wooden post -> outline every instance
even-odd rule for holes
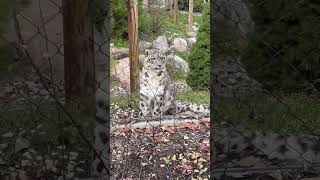
[[[193,21],[192,16],[193,18],[193,0],[189,0],[189,7],[188,20],[188,24],[190,31],[192,29]]]
[[[94,94],[95,84],[93,83],[95,78],[94,56],[93,29],[94,27],[90,15],[90,9],[89,5],[91,0],[63,0],[63,16],[64,50],[64,67],[66,107],[71,110],[79,110],[85,112],[94,112]]]
[[[178,0],[172,0],[174,1],[173,8],[173,17],[174,23],[177,23],[177,19],[178,7]]]
[[[129,9],[128,22],[128,26],[129,46],[129,50],[130,70],[130,91],[132,95],[138,95],[139,85],[139,80],[138,53],[138,15],[137,4],[137,0],[129,0],[129,6],[128,11]]]

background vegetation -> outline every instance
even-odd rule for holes
[[[205,4],[204,12],[202,16],[202,20],[200,24],[200,29],[199,29],[197,42],[195,43],[191,49],[190,56],[189,54],[188,60],[190,71],[190,72],[187,78],[187,82],[190,87],[194,89],[201,90],[207,89],[209,88],[210,72],[210,11],[209,4],[207,4],[206,6]]]
[[[193,3],[194,12],[202,12],[204,3],[203,0],[194,0]],[[188,0],[179,0],[178,2],[178,6],[179,10],[188,11],[189,5],[189,4]]]
[[[320,21],[319,17],[320,11],[320,2],[312,0],[301,1],[275,0],[264,1],[254,0],[248,0],[253,5],[251,11],[252,17],[255,23],[255,32],[250,38],[249,44],[242,56],[242,61],[249,73],[266,87],[271,90],[282,90],[291,92],[299,91],[301,85],[307,82],[311,82],[316,79],[320,78],[320,57],[319,59],[320,48],[319,44],[320,38]]]

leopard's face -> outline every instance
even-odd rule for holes
[[[164,69],[166,65],[167,60],[165,52],[160,51],[155,49],[149,50],[149,49],[145,51],[146,56],[145,60],[144,64],[145,63],[144,67],[145,67],[156,70]]]

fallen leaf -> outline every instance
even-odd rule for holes
[[[198,125],[194,123],[183,122],[185,123],[181,123],[179,127],[179,128],[186,129],[196,130],[198,127]]]
[[[183,164],[179,166],[182,168],[183,172],[183,173],[187,173],[192,171],[193,169],[193,167],[191,165],[184,163]]]

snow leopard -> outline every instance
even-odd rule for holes
[[[205,116],[209,115],[209,105],[200,105],[193,103],[188,103],[179,101],[175,101],[176,92],[174,84],[171,79],[166,69],[166,65],[171,66],[175,64],[175,59],[173,53],[171,49],[167,50],[147,49],[145,52],[146,56],[143,62],[143,67],[140,73],[140,104],[139,104],[141,112],[140,111],[140,116],[147,117],[147,116],[156,117],[163,117],[163,115],[183,112],[190,111],[197,113],[201,113]]]
[[[174,86],[166,69],[166,64],[169,58],[174,57],[170,55],[169,56],[170,50],[147,49],[145,52],[146,55],[141,73],[140,80],[140,111],[141,109],[140,115],[145,117],[150,116],[159,117],[157,116],[162,116],[166,113],[171,110],[174,105]]]

